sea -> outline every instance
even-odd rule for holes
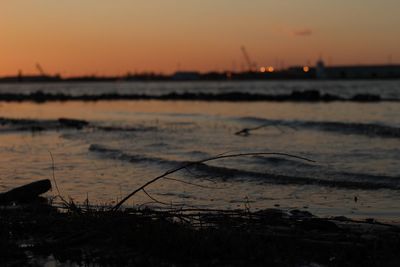
[[[113,94],[124,95],[133,94],[155,96],[171,94],[202,93],[214,95],[230,93],[277,95],[311,91],[338,96],[347,99],[359,94],[375,95],[391,101],[246,101],[190,99],[182,100],[164,99],[133,100],[65,101],[22,102],[0,101],[0,192],[40,179],[52,179],[53,189],[49,196],[57,195],[54,180],[61,195],[78,203],[89,201],[92,205],[113,205],[131,192],[154,178],[176,168],[185,167],[151,184],[124,203],[125,207],[232,209],[250,209],[255,211],[270,208],[306,210],[321,217],[344,216],[356,219],[374,218],[385,222],[400,223],[400,102],[392,99],[400,99],[400,80],[359,81],[290,81],[156,82],[26,83],[0,84],[0,94],[8,93],[25,95],[38,92],[76,96]],[[46,127],[58,122],[60,118],[83,120],[88,123],[81,127]],[[270,153],[235,157],[228,156],[244,153]],[[225,157],[200,163],[193,163],[221,155]],[[25,127],[37,123],[42,127]]]

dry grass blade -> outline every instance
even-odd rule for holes
[[[226,189],[222,187],[217,187],[201,185],[202,184],[193,183],[189,182],[174,178],[166,177],[165,177],[162,179],[174,181],[181,183],[190,185],[202,188],[209,189]]]
[[[52,176],[55,187],[57,191],[58,197],[62,197],[61,196],[57,183],[57,182],[55,178],[55,163],[54,158],[51,151],[48,150],[49,153],[51,158],[52,164]]]
[[[61,195],[55,176],[55,163],[54,158],[51,152],[51,151],[48,150],[49,153],[52,161],[52,177],[54,185],[56,189],[57,193],[56,197],[57,197],[61,200],[62,204],[66,207],[68,211],[76,212],[77,213],[81,213],[81,209],[75,203],[71,197],[69,202]]]
[[[150,199],[154,201],[154,203],[156,203],[164,205],[173,205],[170,203],[163,202],[158,200],[152,196],[143,188],[142,190]]]

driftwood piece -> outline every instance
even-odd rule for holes
[[[0,205],[5,205],[13,202],[24,203],[32,201],[38,198],[38,196],[50,190],[51,188],[51,183],[49,179],[44,179],[21,186],[4,193],[0,193]]]

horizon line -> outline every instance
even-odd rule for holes
[[[13,74],[0,74],[0,78],[21,77],[39,77],[41,76],[69,78],[91,77],[106,78],[111,78],[126,77],[140,75],[172,76],[179,73],[194,73],[202,75],[214,73],[223,74],[231,73],[232,74],[240,74],[253,72],[254,73],[265,72],[260,69],[267,68],[271,68],[274,70],[271,72],[282,72],[287,71],[294,68],[299,68],[308,67],[311,69],[316,68],[316,64],[314,65],[308,64],[300,65],[302,64],[297,64],[282,68],[277,67],[273,65],[265,65],[258,66],[252,70],[244,68],[241,70],[212,70],[204,71],[192,69],[177,70],[170,72],[166,72],[153,70],[149,70],[133,71],[127,70],[126,72],[117,74],[107,74],[95,72],[84,74],[85,73],[77,74],[65,74],[68,73],[64,71],[64,74],[57,72],[53,73],[42,73],[38,72],[34,73],[29,72],[25,73],[20,69]],[[328,64],[324,64],[324,67],[329,68],[334,68],[363,67],[379,67],[400,66],[400,61],[399,63],[395,62],[385,63],[360,63],[340,64],[332,65]]]

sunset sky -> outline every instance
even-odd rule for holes
[[[93,74],[102,75],[117,75],[132,72],[151,71],[169,73],[179,70],[241,70],[244,63],[240,48],[243,44],[252,58],[259,65],[271,65],[275,66],[314,63],[321,54],[328,64],[360,64],[377,63],[400,62],[400,1],[395,0],[260,0],[130,0],[5,0],[0,2],[0,75],[15,75],[20,69],[25,73],[38,73],[34,66],[38,61],[49,74],[59,73],[64,76]]]

